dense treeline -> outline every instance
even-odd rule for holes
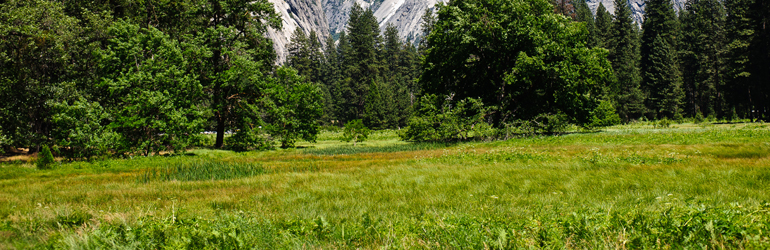
[[[644,23],[640,24],[632,23],[628,0],[615,0],[615,13],[610,15],[601,3],[593,17],[584,1],[574,1],[578,16],[577,21],[583,22],[592,33],[589,44],[609,50],[616,81],[613,97],[618,112],[625,121],[640,119],[681,119],[687,117],[701,120],[707,117],[729,120],[744,118],[767,121],[770,117],[768,111],[768,71],[770,67],[769,36],[770,2],[758,0],[688,0],[683,9],[677,11],[670,0],[646,0]]]
[[[275,140],[285,147],[292,146],[297,139],[315,140],[323,107],[322,88],[301,77],[293,69],[274,66],[276,57],[271,41],[264,36],[268,27],[280,28],[281,19],[268,1],[222,0],[155,1],[85,1],[13,0],[0,3],[0,99],[4,101],[0,109],[0,144],[11,150],[17,147],[29,147],[33,153],[42,145],[54,145],[53,150],[68,157],[83,158],[109,153],[124,155],[144,155],[157,154],[161,151],[178,151],[200,142],[200,133],[205,129],[218,131],[213,147],[240,150],[272,147]],[[234,134],[225,140],[226,131]]]
[[[420,59],[416,47],[400,39],[396,28],[389,24],[381,34],[379,25],[372,11],[355,4],[351,10],[347,30],[342,32],[337,43],[330,38],[326,42],[326,47],[322,49],[320,40],[313,31],[308,36],[299,28],[293,33],[289,50],[288,65],[297,69],[299,73],[312,81],[322,85],[325,97],[325,116],[323,121],[331,125],[340,125],[350,121],[361,119],[367,127],[379,129],[404,127],[411,113],[411,108],[419,91],[415,82],[420,73]]]
[[[459,140],[482,137],[508,138],[512,133],[555,132],[570,124],[590,128],[648,119],[769,119],[770,35],[770,2],[759,0],[689,0],[682,10],[675,10],[670,0],[646,0],[644,24],[634,23],[628,0],[615,0],[615,13],[609,13],[601,3],[594,14],[583,0],[454,0],[426,11],[422,19],[422,36],[416,41],[402,41],[395,26],[380,27],[372,11],[354,4],[346,30],[335,40],[297,29],[292,36],[286,66],[277,67],[271,41],[263,36],[268,27],[279,28],[281,20],[267,1],[220,0],[152,1],[91,1],[17,0],[0,3],[0,100],[0,144],[6,148],[51,146],[59,154],[79,158],[108,153],[149,155],[161,151],[180,150],[200,143],[202,129],[217,131],[213,147],[246,150],[293,146],[298,139],[313,141],[321,124],[340,126],[347,123],[378,129],[399,128],[405,140]]]

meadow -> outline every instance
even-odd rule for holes
[[[646,124],[615,126],[599,132],[577,132],[554,136],[525,137],[502,141],[447,144],[402,142],[393,131],[379,131],[357,146],[339,141],[339,133],[323,132],[317,143],[301,143],[299,148],[243,153],[198,148],[181,155],[59,163],[51,170],[36,170],[33,163],[18,161],[0,163],[0,249],[29,248],[70,249],[480,249],[769,249],[770,241],[770,126],[759,123],[741,124],[675,124],[662,129]]]

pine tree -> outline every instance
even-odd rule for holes
[[[725,4],[727,11],[728,42],[727,83],[726,90],[730,104],[740,113],[753,119],[769,120],[768,110],[770,106],[770,87],[766,83],[770,75],[770,26],[770,3],[763,0],[726,0]]]
[[[352,54],[347,62],[351,63],[347,70],[351,80],[346,81],[348,91],[345,97],[347,103],[353,113],[351,116],[355,118],[363,118],[364,114],[364,108],[368,93],[369,83],[373,81],[378,81],[381,66],[378,57],[378,51],[381,41],[379,26],[377,21],[371,9],[364,9],[356,3],[351,10],[348,26],[348,41],[350,45]]]
[[[339,65],[339,54],[333,37],[328,36],[325,44],[326,44],[322,58],[320,77],[320,81],[325,100],[324,115],[321,120],[332,125],[342,125],[340,124],[336,124],[338,109],[337,105],[338,101],[337,97],[339,90],[336,83],[340,74]]]
[[[726,33],[725,27],[726,13],[721,1],[717,0],[690,0],[686,3],[685,10],[680,13],[680,18],[682,26],[682,37],[680,57],[683,80],[683,88],[686,93],[686,104],[684,108],[690,116],[694,116],[698,113],[707,116],[717,113],[721,116],[726,115],[727,108],[724,103],[724,88]]]
[[[662,81],[662,78],[650,78],[658,75],[658,72],[654,72],[653,67],[658,67],[662,62],[652,60],[656,59],[659,60],[664,58],[653,54],[669,48],[675,47],[677,43],[678,21],[674,11],[670,0],[647,0],[645,10],[645,19],[643,25],[643,32],[640,51],[641,56],[642,84],[642,91],[648,97],[646,103],[647,108],[652,111],[651,115],[656,115],[663,109],[659,101],[661,92],[671,88],[670,86],[664,86],[664,82],[655,82]],[[676,57],[666,66],[669,71],[678,71],[678,65]],[[657,37],[661,38],[665,44],[654,42]],[[664,46],[667,48],[657,48],[654,46]]]
[[[640,89],[639,57],[638,33],[635,29],[636,25],[633,22],[627,0],[615,0],[615,19],[612,23],[611,36],[607,45],[610,51],[609,59],[612,63],[616,78],[616,84],[611,88],[610,95],[614,97],[615,103],[617,103],[618,113],[625,122],[641,117],[645,111],[644,104],[644,97]]]
[[[595,24],[594,16],[592,13],[585,0],[578,0],[575,2],[576,16],[576,21],[585,23],[587,30],[588,28],[589,34],[587,44],[591,48],[597,46],[597,30]]]
[[[676,64],[676,53],[673,47],[664,38],[657,36],[652,46],[653,51],[649,56],[650,63],[647,70],[644,74],[645,79],[654,84],[650,86],[651,91],[647,99],[651,113],[655,118],[675,118],[680,115],[680,107],[683,94],[681,86],[681,78],[676,66],[671,66]]]
[[[613,18],[601,2],[597,8],[595,22],[595,33],[596,31],[595,40],[595,47],[600,47],[609,49],[613,26]]]

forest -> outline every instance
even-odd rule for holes
[[[35,153],[48,145],[56,154],[76,160],[105,155],[126,156],[179,152],[198,146],[244,151],[296,146],[297,141],[314,141],[320,131],[360,122],[370,129],[397,129],[402,140],[447,142],[477,139],[504,139],[521,134],[558,133],[570,124],[587,130],[642,121],[768,121],[770,106],[770,30],[770,2],[759,0],[688,0],[684,9],[675,9],[669,0],[647,0],[643,24],[633,23],[628,1],[616,0],[613,14],[600,4],[594,15],[584,0],[455,0],[434,6],[422,16],[422,37],[404,42],[393,25],[381,29],[371,10],[354,5],[345,31],[322,42],[317,34],[295,30],[289,49],[289,59],[282,65],[277,64],[272,42],[264,36],[268,28],[281,29],[281,18],[268,1],[229,0],[140,1],[136,0],[96,1],[9,0],[0,4],[0,147],[11,154],[21,147]],[[200,132],[216,131],[215,139],[208,141]]]

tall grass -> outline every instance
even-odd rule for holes
[[[596,133],[577,133],[558,136],[524,138],[492,143],[410,144],[385,137],[354,148],[335,140],[320,141],[316,148],[239,153],[214,150],[194,150],[190,156],[154,157],[105,161],[66,163],[44,172],[31,165],[1,165],[0,186],[0,248],[131,249],[188,248],[224,249],[243,248],[274,249],[367,249],[380,248],[419,249],[678,249],[691,248],[766,249],[770,247],[770,139],[767,127],[739,124],[696,126],[676,124],[667,129],[620,126]]]
[[[268,171],[258,163],[240,163],[208,162],[179,163],[173,166],[149,169],[139,176],[138,181],[144,183],[155,180],[166,181],[174,180],[183,181],[218,180],[223,180],[237,178],[248,177],[266,173]]]

